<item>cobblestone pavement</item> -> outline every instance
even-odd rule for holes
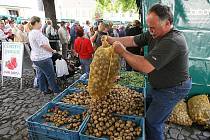
[[[33,88],[33,71],[24,71],[23,85],[23,89],[21,91],[19,88],[19,83],[17,79],[11,78],[5,78],[5,82],[4,87],[0,87],[0,140],[26,140],[28,139],[27,128],[26,124],[25,119],[36,112],[39,109],[46,103],[53,99],[55,97],[52,95],[44,95],[40,94],[38,90]],[[183,127],[175,125],[166,125],[165,134],[166,139],[169,140],[177,140],[175,139],[184,140],[210,140],[210,132],[204,131],[199,130],[201,129],[187,127]]]

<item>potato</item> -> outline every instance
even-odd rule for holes
[[[66,125],[66,129],[74,130],[78,130],[83,120],[86,115],[87,114],[83,112],[82,114],[73,115],[69,116],[67,116],[71,114],[66,110],[63,111],[57,107],[55,109],[51,109],[46,112],[50,113],[48,114],[43,115],[43,118],[48,122],[52,122],[55,126],[59,127],[64,125],[65,123]]]
[[[168,120],[170,122],[175,123],[181,125],[187,126],[191,126],[192,125],[192,121],[188,114],[187,104],[182,100],[183,101],[181,101],[178,103],[177,104],[174,108]]]
[[[100,98],[108,93],[113,86],[114,78],[119,74],[120,64],[120,59],[119,55],[114,52],[114,48],[109,45],[106,41],[106,39],[105,38],[102,42],[102,44],[106,46],[103,46],[99,47],[96,51],[92,62],[90,66],[90,71],[88,85],[88,91],[92,97],[96,98]]]
[[[194,122],[195,122],[201,125],[208,125],[210,120],[210,105],[209,100],[207,95],[197,95],[199,96],[195,96],[189,99],[188,102],[189,114],[193,121]]]

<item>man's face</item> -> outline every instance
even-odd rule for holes
[[[157,15],[153,12],[151,14],[150,12],[147,16],[146,22],[147,22],[148,29],[153,38],[157,38],[161,37],[165,34],[167,29],[170,28],[169,21],[161,21]]]
[[[4,29],[4,23],[0,23],[0,29]]]

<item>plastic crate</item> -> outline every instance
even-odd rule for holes
[[[60,102],[62,98],[69,94],[72,94],[76,92],[80,92],[81,90],[73,88],[70,89],[68,88],[66,89],[52,100],[53,104],[54,103]]]
[[[76,84],[81,83],[87,85],[88,85],[88,80],[79,80],[81,79],[78,80],[71,85],[70,89],[73,88],[77,89]]]
[[[67,89],[62,92],[62,94],[60,94],[52,100],[53,103],[62,104],[62,105],[66,105],[69,106],[67,105],[75,106],[79,107],[86,108],[85,106],[73,104],[70,104],[62,102],[60,101],[67,95],[77,93],[83,91],[78,89],[73,88],[71,89]]]
[[[84,80],[78,79],[80,80],[77,80],[67,88],[70,89],[79,89],[74,86],[78,83],[82,83],[86,85],[88,84],[88,80],[86,80],[88,79]]]
[[[127,121],[125,120],[129,120],[134,122],[138,125],[136,126],[141,126],[142,130],[141,136],[136,138],[136,140],[145,140],[145,122],[144,118],[137,117],[127,116],[120,116],[119,115],[120,119]],[[90,115],[86,120],[82,127],[82,128],[79,134],[80,138],[80,140],[109,140],[109,138],[108,137],[104,137],[98,138],[94,136],[86,135],[85,136],[85,132],[87,128],[87,123],[88,123],[90,119]]]
[[[49,102],[48,104],[47,104],[43,107],[37,112],[26,120],[28,127],[29,132],[29,136],[30,140],[52,140],[50,139],[57,140],[79,140],[79,132],[81,129],[83,125],[86,121],[85,121],[88,117],[88,116],[86,117],[77,131],[73,130],[69,130],[64,127],[65,126],[59,127],[57,127],[52,124],[53,123],[47,122],[47,123],[45,122],[43,117],[41,117],[49,111],[47,110],[57,106],[61,109],[64,110],[68,110],[71,114],[72,115],[80,114],[87,110],[83,108],[72,106],[67,106],[59,104],[57,104]]]
[[[79,80],[85,80],[89,78],[87,73],[84,73],[84,74],[80,76]]]

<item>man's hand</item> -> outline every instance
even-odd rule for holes
[[[125,46],[124,48],[123,44],[118,41],[115,41],[113,44],[114,50],[115,52],[122,56],[126,51]]]
[[[113,44],[115,40],[114,39],[113,37],[109,36],[107,36],[107,41],[109,44]]]

